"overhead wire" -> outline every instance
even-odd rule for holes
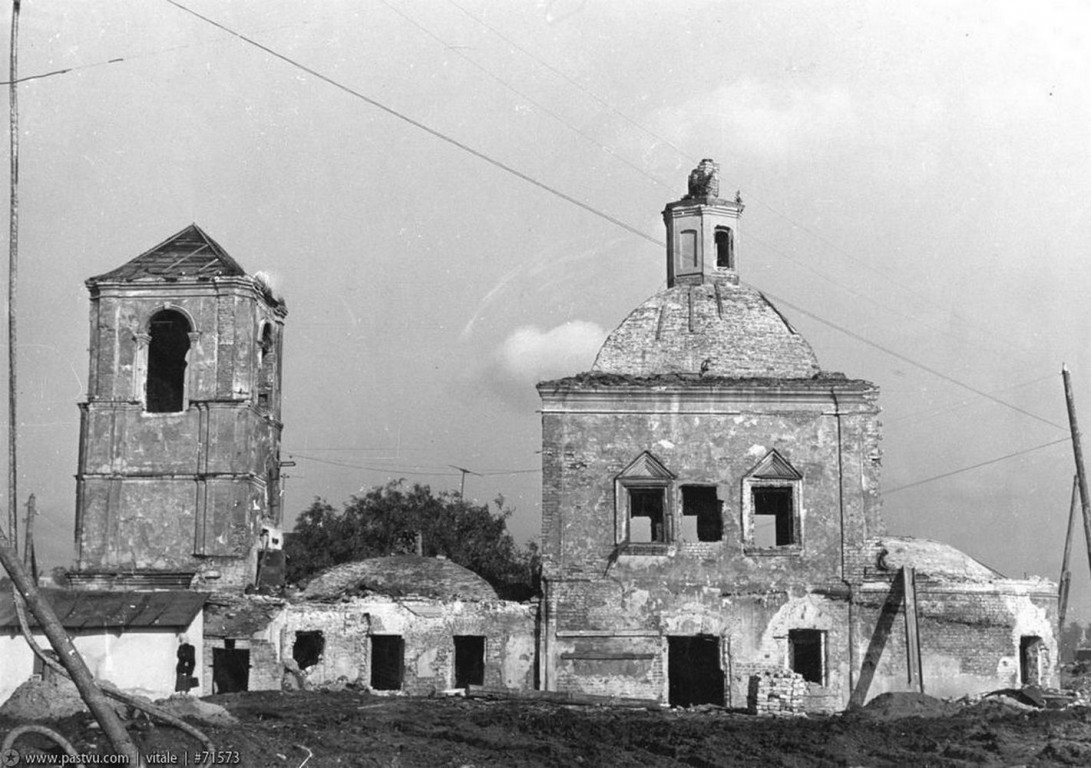
[[[670,185],[656,177],[607,146],[588,133],[573,124],[564,117],[497,75],[464,53],[437,34],[386,0],[379,0],[387,8],[472,66],[558,122],[598,148],[642,175],[654,183],[668,189]]]
[[[163,0],[179,9],[287,63],[340,90],[353,96],[398,119],[440,140],[472,155],[515,177],[541,189],[625,230],[652,243],[660,243],[657,239],[619,219],[526,174],[490,155],[474,148],[397,110],[305,65],[298,61],[183,5],[175,0]]]
[[[922,485],[974,470],[1037,451],[1049,447],[1069,442],[1070,438],[1065,437],[1008,454],[971,465],[892,488],[883,490],[883,495],[885,496]]]
[[[584,202],[444,133],[417,120],[235,30],[185,6],[176,0],[164,0],[169,4],[278,59],[396,118],[505,172],[659,247],[666,245],[662,241],[631,225]],[[1056,428],[1067,429],[1062,425],[1008,402],[882,345],[766,291],[764,295],[794,310],[850,337],[999,405]],[[364,467],[299,455],[312,461],[384,472],[392,471],[387,469]],[[414,474],[442,475],[443,473],[428,473],[418,472]],[[1001,461],[1019,453],[992,460]]]

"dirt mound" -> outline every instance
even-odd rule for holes
[[[45,682],[39,677],[33,677],[20,685],[0,708],[0,714],[20,720],[56,720],[87,710],[74,684],[65,678],[55,677]]]
[[[953,714],[961,708],[957,705],[925,694],[913,692],[888,692],[875,697],[858,711],[869,717],[881,719],[895,719],[907,717],[943,717]]]
[[[157,702],[157,706],[179,717],[197,720],[211,725],[226,726],[237,724],[238,720],[233,716],[222,706],[190,696],[177,695]]]

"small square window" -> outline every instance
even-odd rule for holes
[[[682,487],[682,538],[688,541],[713,542],[720,541],[722,537],[722,525],[721,506],[715,487],[686,485]]]
[[[789,665],[792,671],[801,675],[806,681],[825,685],[825,631],[810,629],[794,629],[789,631]]]
[[[666,541],[665,510],[665,494],[663,488],[628,488],[629,504],[629,541],[637,543],[661,543]]]
[[[789,546],[798,543],[794,521],[794,509],[793,488],[789,486],[752,486],[753,534],[753,546],[764,548]]]

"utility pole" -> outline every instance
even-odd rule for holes
[[[9,326],[8,343],[9,462],[8,469],[8,504],[9,526],[7,535],[0,529],[0,563],[11,579],[16,600],[24,600],[76,687],[81,697],[98,722],[116,752],[125,757],[127,764],[143,768],[146,764],[139,750],[122,725],[119,717],[96,684],[92,674],[48,602],[41,594],[19,559],[15,544],[17,540],[17,466],[16,462],[17,444],[16,309],[18,222],[18,139],[19,133],[17,99],[18,77],[17,59],[20,0],[12,0],[9,82],[11,168],[8,303]]]
[[[447,465],[461,473],[460,486],[460,498],[464,498],[464,491],[466,475],[469,474],[477,476],[484,476],[478,473],[465,468],[453,465]]]
[[[18,94],[18,37],[20,0],[13,0],[10,44],[9,81],[10,200],[9,215],[8,330],[8,489],[9,533],[11,544],[17,555],[18,531],[17,508],[17,428],[16,397],[17,387],[16,302],[18,251],[18,180],[19,170],[18,153],[19,147]]]
[[[1069,514],[1059,583],[1058,600],[1058,631],[1063,631],[1066,616],[1071,576],[1069,568],[1074,525],[1079,496],[1078,476],[1074,475],[1072,489]]]
[[[25,541],[23,555],[23,567],[28,569],[31,577],[35,584],[39,582],[38,577],[36,559],[33,540],[33,522],[34,518],[37,514],[36,507],[36,498],[34,493],[29,496],[26,506],[25,529]]]
[[[1070,426],[1078,486],[1080,495],[1084,530],[1088,553],[1089,568],[1091,565],[1091,499],[1089,499],[1087,481],[1084,466],[1080,433],[1077,420],[1074,398],[1072,391],[1070,376],[1067,365],[1062,365],[1062,375]]]

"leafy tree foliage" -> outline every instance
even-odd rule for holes
[[[522,600],[537,594],[539,561],[537,546],[518,547],[507,530],[506,523],[513,510],[505,506],[502,496],[495,501],[495,513],[487,505],[473,505],[454,492],[433,493],[427,485],[414,484],[408,487],[400,480],[375,487],[362,496],[352,496],[340,512],[319,497],[298,517],[294,530],[285,543],[288,582],[297,583],[332,565],[370,557],[416,553],[418,533],[424,556],[444,555],[452,561],[477,573],[489,582],[503,598]]]

